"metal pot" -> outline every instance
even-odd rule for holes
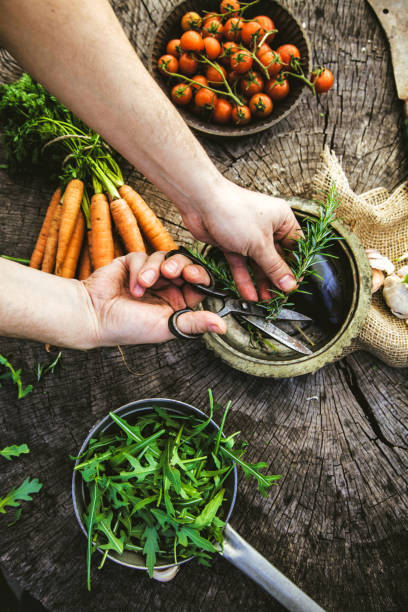
[[[322,612],[322,608],[318,605],[271,564],[242,538],[231,526],[229,522],[235,503],[237,491],[237,471],[236,466],[226,484],[228,501],[224,503],[225,511],[224,544],[220,554],[261,586],[289,610],[293,612]],[[119,416],[131,422],[136,422],[140,414],[151,411],[154,405],[168,411],[197,416],[205,421],[208,417],[202,411],[190,405],[177,400],[157,398],[134,401],[121,407],[114,412]],[[87,533],[83,518],[88,502],[86,489],[81,475],[78,471],[74,471],[72,481],[72,495],[75,515],[82,531],[87,537]],[[109,559],[122,565],[136,569],[147,571],[143,556],[133,551],[124,551],[122,555],[114,552],[107,555]],[[108,414],[92,428],[78,452],[78,457],[84,452],[91,439],[97,437],[108,430],[118,428]],[[175,567],[192,560],[193,556],[176,564],[170,564],[166,561],[159,562],[154,570],[158,572]],[[216,423],[211,420],[211,427],[219,429]],[[160,573],[156,573],[156,578],[160,580]],[[75,465],[80,464],[78,459]]]

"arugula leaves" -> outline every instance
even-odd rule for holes
[[[21,455],[22,454],[28,453],[30,452],[28,447],[27,444],[23,443],[22,445],[12,445],[8,447],[6,447],[2,450],[0,450],[0,455],[10,461],[13,457],[17,457]]]
[[[33,390],[33,385],[27,385],[24,389],[23,383],[21,379],[21,369],[15,370],[11,363],[2,355],[0,355],[0,364],[6,367],[9,371],[4,373],[0,375],[0,380],[2,379],[11,378],[13,382],[17,385],[18,389],[18,399],[22,399],[29,393]],[[1,382],[0,385],[1,388]]]
[[[5,514],[6,512],[5,508],[8,506],[11,507],[20,507],[20,500],[28,501],[32,501],[31,495],[38,492],[42,487],[43,485],[35,478],[31,480],[28,476],[20,486],[14,488],[4,497],[0,499],[0,513]],[[19,508],[16,513],[15,520],[7,525],[10,526],[14,524],[21,516],[21,508]]]
[[[88,532],[87,559],[87,576],[88,590],[91,585],[91,559],[96,547],[104,551],[101,568],[109,552],[119,556],[126,550],[136,551],[144,555],[149,576],[153,576],[154,566],[166,563],[177,563],[194,555],[205,566],[223,543],[222,531],[229,502],[229,480],[235,465],[239,465],[247,477],[255,479],[262,494],[267,495],[280,477],[260,472],[268,467],[264,462],[250,464],[243,459],[247,443],[236,443],[237,432],[227,437],[222,435],[230,403],[226,407],[219,430],[209,421],[218,406],[209,390],[210,417],[206,420],[153,406],[151,410],[134,416],[136,421],[129,422],[114,413],[110,413],[114,425],[100,437],[91,440],[87,449],[77,460],[75,470],[79,471],[84,482],[87,508],[83,518]]]

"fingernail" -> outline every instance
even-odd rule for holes
[[[198,276],[199,272],[197,267],[193,265],[190,265],[189,267],[189,271],[191,276],[196,277]]]
[[[296,282],[293,276],[292,276],[288,274],[283,277],[279,280],[279,287],[284,291],[289,291],[293,290],[296,286]]]
[[[212,324],[210,325],[209,325],[208,329],[210,332],[219,333],[220,333],[220,329],[219,329],[218,325]]]
[[[166,270],[170,273],[174,273],[176,272],[178,268],[178,264],[174,261],[170,259],[166,262],[165,266]]]
[[[154,271],[152,270],[147,270],[143,272],[140,277],[143,281],[144,283],[149,284],[149,285],[153,283],[154,280],[156,275]]]
[[[132,290],[132,294],[137,297],[141,297],[143,294],[145,290],[144,287],[143,287],[137,283],[136,283],[133,288]]]

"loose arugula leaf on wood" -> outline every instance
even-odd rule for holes
[[[151,577],[156,563],[176,563],[193,556],[206,566],[211,555],[222,547],[224,522],[228,505],[228,478],[235,466],[239,465],[247,476],[255,479],[262,494],[266,495],[280,477],[260,473],[268,466],[263,462],[251,464],[242,459],[247,444],[243,441],[234,449],[238,432],[225,437],[223,433],[230,404],[225,409],[219,430],[210,421],[218,406],[209,390],[210,415],[208,420],[157,407],[136,416],[137,420],[130,423],[114,413],[109,413],[116,427],[113,434],[105,432],[100,439],[93,438],[85,452],[78,459],[74,469],[80,472],[87,492],[87,509],[84,520],[88,533],[87,560],[87,582],[90,589],[91,556],[97,547],[104,552],[100,568],[110,551],[120,555],[124,549],[144,554],[148,571]]]
[[[21,485],[12,489],[6,496],[0,499],[0,513],[5,514],[7,506],[12,507],[18,507],[21,505],[20,501],[32,501],[31,495],[38,492],[42,487],[43,485],[35,478],[31,480],[28,476]],[[19,508],[14,519],[9,525],[10,526],[19,520],[21,513],[21,508]]]
[[[0,450],[0,455],[7,459],[11,461],[12,457],[17,457],[21,455],[21,454],[25,454],[30,452],[28,447],[25,443],[21,445],[12,445],[8,447],[6,447],[2,450]]]
[[[33,386],[31,384],[25,387],[25,389],[21,377],[21,369],[15,370],[11,363],[2,355],[0,355],[0,365],[7,367],[9,371],[4,373],[0,375],[0,379],[11,378],[13,382],[17,385],[18,389],[18,399],[22,399],[29,393],[33,390]]]

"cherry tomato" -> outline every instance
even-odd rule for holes
[[[230,59],[233,53],[239,51],[239,47],[234,42],[230,41],[227,41],[223,43],[222,48],[222,52],[218,59],[223,65],[229,67],[230,65]]]
[[[218,14],[215,12],[207,12],[209,13],[205,13],[203,19],[203,25],[210,19],[217,18],[219,21],[219,14]]]
[[[268,18],[270,17],[263,15],[261,15],[254,18],[252,20],[260,24],[265,32],[266,33],[267,31],[276,30],[275,25],[271,18]],[[265,40],[266,43],[270,43],[273,39],[274,38],[276,33],[273,33],[268,35],[268,36]]]
[[[214,60],[220,55],[221,51],[221,45],[219,41],[215,37],[209,36],[204,39],[204,51],[206,55],[210,60]]]
[[[198,12],[190,11],[183,15],[181,22],[181,26],[184,32],[191,29],[198,30],[201,28],[202,23],[202,19]]]
[[[230,122],[233,108],[231,103],[223,98],[219,98],[215,106],[212,118],[216,123],[223,124]]]
[[[176,105],[183,106],[187,105],[191,101],[193,93],[191,86],[185,83],[181,83],[174,86],[171,91],[171,97],[173,101]]]
[[[248,106],[244,105],[240,106],[236,105],[232,111],[232,122],[236,125],[245,125],[249,123],[251,119],[251,112]]]
[[[173,39],[168,42],[166,49],[166,53],[174,56],[177,58],[179,57],[182,51],[181,50],[180,43],[180,39]]]
[[[208,82],[205,76],[200,74],[195,76],[192,80],[195,82],[190,84],[193,89],[193,90],[197,91],[202,87],[207,86]]]
[[[247,97],[251,97],[255,94],[263,91],[264,85],[264,80],[260,74],[251,70],[250,70],[246,76],[242,79],[241,84],[241,90],[243,94]]]
[[[204,38],[209,36],[213,36],[219,40],[221,40],[223,32],[223,25],[221,21],[218,17],[213,17],[213,18],[206,20],[203,27],[202,31],[202,35]]]
[[[315,73],[312,73],[312,81],[315,87],[315,91],[318,93],[324,93],[330,90],[333,85],[334,81],[334,77],[332,73],[329,69],[324,68],[322,71],[320,70]]]
[[[290,88],[288,80],[282,77],[277,78],[279,79],[271,79],[265,83],[265,93],[274,101],[278,101],[286,98],[290,91]]]
[[[280,56],[273,51],[266,51],[258,58],[260,62],[264,65],[268,72],[269,78],[273,78],[275,76],[280,72],[282,68],[282,64],[280,58]]]
[[[204,49],[204,41],[200,34],[196,31],[192,30],[188,30],[182,34],[180,41],[181,47],[183,51],[193,51],[199,53]]]
[[[158,63],[158,70],[167,77],[168,73],[177,72],[179,66],[179,62],[175,56],[169,54],[165,54],[159,58]]]
[[[273,103],[270,97],[263,93],[253,95],[249,102],[249,106],[251,113],[255,116],[259,118],[263,118],[268,117],[272,113],[273,107]]]
[[[263,37],[265,33],[264,29],[260,24],[255,21],[249,21],[243,25],[241,33],[241,38],[242,42],[252,50],[255,43],[259,43]]]
[[[218,99],[215,93],[211,92],[209,89],[202,87],[195,95],[194,102],[196,107],[202,110],[212,111],[217,103]]]
[[[256,54],[256,56],[259,60],[261,56],[268,51],[268,52],[272,52],[272,50],[270,46],[266,43],[264,43],[257,49]]]
[[[241,50],[232,55],[230,60],[231,68],[240,74],[247,72],[252,67],[253,61],[251,54],[247,51]]]
[[[301,58],[300,53],[297,47],[291,44],[284,44],[277,49],[277,53],[279,53],[282,61],[285,67],[289,67],[292,57],[297,58]]]
[[[224,83],[223,75],[226,79],[226,71],[224,67],[219,65],[217,65],[220,71],[222,72],[223,76],[220,73],[217,69],[211,66],[207,66],[206,71],[206,77],[208,81],[209,84],[220,83]]]
[[[223,28],[223,34],[224,38],[228,41],[232,41],[236,42],[240,40],[242,30],[244,23],[242,19],[233,17],[228,19],[225,24]]]
[[[198,61],[192,54],[188,52],[183,52],[179,59],[179,68],[181,73],[187,76],[191,76],[197,73],[198,67]]]
[[[228,13],[230,17],[235,17],[239,15],[239,11],[241,7],[239,2],[236,0],[222,0],[220,4],[220,12],[224,14]]]

